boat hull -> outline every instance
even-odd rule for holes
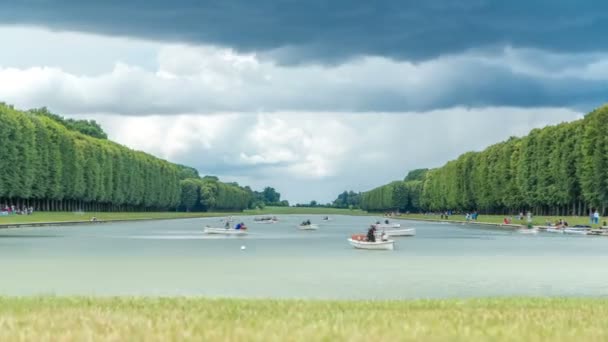
[[[310,224],[312,225],[308,225],[302,226],[303,225],[298,226],[298,229],[303,230],[318,230],[319,228],[319,226],[315,224]]]
[[[375,242],[359,241],[351,239],[348,239],[350,245],[357,249],[376,250],[394,250],[394,240],[382,241]]]
[[[546,231],[546,232],[551,233],[564,234],[564,229],[551,228],[547,228]]]
[[[401,224],[396,223],[394,224],[375,224],[376,228],[379,229],[390,229],[401,228]]]
[[[207,227],[204,229],[204,233],[208,234],[229,235],[243,236],[248,234],[247,230],[240,230],[229,228],[230,229],[220,228]]]

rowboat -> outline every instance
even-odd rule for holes
[[[278,220],[257,220],[253,222],[255,222],[261,224],[273,224],[278,222]]]
[[[297,227],[301,230],[315,230],[319,229],[319,226],[316,224],[312,224],[308,225],[300,225]]]
[[[374,224],[374,226],[378,229],[389,229],[400,228],[401,226],[402,225],[398,223],[390,224],[380,223],[382,224]]]
[[[371,242],[354,240],[350,238],[348,240],[351,245],[355,248],[359,249],[376,250],[394,250],[394,240],[381,241]]]
[[[381,231],[376,230],[376,236],[381,236],[383,231],[384,232],[386,236],[398,237],[399,236],[415,236],[416,234],[416,229],[414,228],[403,228],[401,229],[389,229]]]
[[[223,228],[206,227],[205,226],[204,233],[209,234],[233,235],[246,235],[248,234],[247,230],[243,229]]]
[[[564,229],[562,228],[548,228],[547,227],[546,232],[551,233],[555,233],[562,234],[564,233]]]

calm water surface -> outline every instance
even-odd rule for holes
[[[250,235],[245,237],[220,237],[203,235],[202,229],[207,224],[222,226],[218,218],[157,221],[59,227],[0,230],[0,295],[27,295],[46,294],[69,295],[171,295],[227,297],[322,298],[340,299],[355,298],[382,299],[508,296],[608,296],[608,237],[566,236],[542,233],[537,236],[522,235],[515,232],[475,226],[404,221],[400,223],[417,228],[417,236],[412,238],[396,238],[396,251],[376,251],[354,250],[345,240],[353,233],[362,233],[376,218],[364,217],[332,216],[333,221],[324,223],[319,216],[280,216],[280,224],[270,225],[253,223],[253,217],[240,218],[250,227]],[[298,231],[295,226],[306,218],[321,225],[319,231]]]

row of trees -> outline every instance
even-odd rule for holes
[[[256,201],[256,194],[248,187],[244,188],[235,183],[222,183],[215,177],[200,178],[197,171],[193,168],[168,162],[142,152],[135,151],[105,139],[105,132],[93,121],[64,119],[43,109],[23,112],[4,104],[0,104],[0,205],[33,206],[36,210],[87,211],[119,211],[184,209],[191,210],[240,210],[253,206]],[[280,195],[273,189],[267,193],[280,202]]]
[[[336,208],[359,208],[361,200],[361,193],[357,193],[351,190],[352,191],[345,191],[342,193],[333,201],[332,206]]]
[[[93,138],[70,129],[46,115],[40,115],[35,111],[24,113],[5,105],[0,105],[0,204],[11,204],[33,206],[40,210],[70,210],[85,209],[110,210],[161,209],[175,207],[179,202],[179,188],[178,169],[172,164],[141,152],[134,151],[109,141]]]
[[[565,215],[583,215],[593,208],[605,213],[608,200],[608,116],[608,105],[586,115],[584,119],[533,130],[527,136],[520,138],[513,137],[504,142],[493,145],[480,152],[469,152],[439,168],[421,172],[422,178],[399,181],[372,190],[362,195],[362,208],[373,210],[403,209],[428,211],[453,210],[477,210],[487,213],[501,213],[530,210],[538,214]]]

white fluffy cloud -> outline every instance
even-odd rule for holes
[[[453,108],[448,110],[424,112],[360,114],[356,113],[318,113],[314,115],[298,113],[228,114],[211,116],[189,115],[143,117],[108,115],[95,116],[109,132],[111,138],[126,145],[181,163],[194,166],[203,174],[217,175],[226,180],[235,181],[258,188],[268,185],[276,187],[291,202],[330,201],[342,190],[366,190],[389,181],[403,178],[408,170],[423,167],[436,167],[466,151],[477,150],[513,135],[523,135],[533,128],[578,118],[582,115],[570,110],[554,108],[527,109],[509,108],[487,108],[475,109]]]

